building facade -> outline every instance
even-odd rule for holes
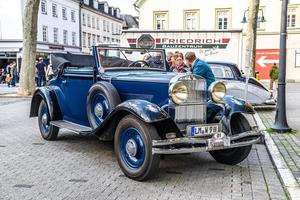
[[[79,35],[80,35],[79,28],[79,1],[75,0],[66,0],[62,1],[48,0],[41,0],[40,3],[38,15],[37,50],[37,56],[42,56],[46,57],[49,53],[54,51],[75,52],[80,52],[81,50]],[[18,60],[17,64],[19,65],[22,57],[23,24],[22,26],[25,0],[11,0],[7,1],[0,1],[0,67],[5,66],[9,60]]]
[[[245,56],[246,32],[246,23],[241,23],[247,19],[248,11],[248,1],[230,0],[223,1],[215,0],[205,1],[207,0],[188,0],[184,1],[178,0],[173,0],[171,4],[167,1],[153,0],[138,0],[134,3],[139,9],[139,26],[140,30],[152,30],[165,31],[169,32],[173,30],[194,31],[216,30],[217,31],[236,30],[243,29],[243,48],[242,58]],[[263,79],[268,79],[268,71],[272,64],[279,62],[279,47],[281,12],[281,5],[282,1],[278,1],[260,0],[260,9],[258,15],[260,21],[257,25],[257,49],[256,70],[259,71]],[[300,81],[300,0],[289,0],[287,25],[288,29],[287,50],[287,79]],[[243,59],[240,64],[241,69],[245,69]]]
[[[101,43],[103,44],[112,43],[120,43],[120,36],[122,29],[122,25],[123,21],[120,15],[120,9],[118,8],[110,7],[107,2],[100,2],[97,0],[83,0],[81,3],[81,36],[82,52],[86,53],[90,53],[91,49],[89,48],[93,45]]]

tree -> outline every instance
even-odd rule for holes
[[[256,41],[257,23],[257,19],[259,8],[259,1],[261,0],[249,0],[248,21],[247,26],[246,41],[246,45],[245,64],[246,68],[248,68],[247,73],[247,75],[255,77],[255,68],[256,48]]]
[[[21,66],[20,79],[20,84],[19,95],[32,95],[35,89],[35,63],[36,55],[37,33],[37,29],[38,13],[40,0],[26,0],[24,9],[23,22],[23,53]]]

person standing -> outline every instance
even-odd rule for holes
[[[43,61],[43,58],[41,57],[40,56],[39,61],[36,65],[37,73],[38,77],[37,78],[37,87],[40,87],[45,85],[45,80],[44,82],[45,78],[46,70],[46,65]]]
[[[183,56],[177,56],[176,60],[176,64],[175,66],[171,68],[173,72],[185,73],[189,71],[188,67],[185,65],[184,61]]]
[[[17,68],[16,63],[17,62],[13,61],[10,67],[10,74],[12,79],[11,80],[11,86],[14,87],[16,86],[17,76]]]
[[[8,87],[12,86],[11,85],[12,78],[11,73],[11,67],[12,63],[11,63],[7,65],[6,68],[6,75],[5,82],[6,82]]]
[[[275,84],[275,89],[277,88],[277,84],[279,76],[279,70],[277,65],[275,64],[277,63],[274,63],[270,70],[269,74],[270,78],[270,96],[272,99],[273,95],[274,91],[273,90]]]
[[[187,64],[191,69],[192,74],[199,75],[205,78],[207,87],[208,88],[212,82],[213,83],[215,80],[215,78],[213,73],[210,67],[207,63],[202,60],[198,58],[196,58],[196,56],[194,52],[187,52],[185,55],[185,59],[187,63]]]

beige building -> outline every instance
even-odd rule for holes
[[[175,30],[193,31],[216,30],[236,30],[243,29],[243,50],[242,57],[245,57],[245,43],[246,23],[242,23],[244,16],[247,18],[248,1],[232,0],[221,1],[219,0],[184,0],[173,0],[172,2],[164,0],[137,0],[135,3],[139,10],[139,26],[140,30],[160,30],[168,32]],[[279,38],[281,5],[282,1],[276,0],[261,0],[260,5],[259,18],[262,22],[264,18],[267,21],[258,23],[257,54],[257,60],[256,65],[257,69],[261,74],[262,79],[268,78],[268,73],[270,66],[274,63],[278,63],[279,55]],[[287,24],[288,28],[287,51],[287,79],[300,81],[300,0],[290,0],[288,10],[288,19]],[[239,66],[243,69],[243,61]]]
[[[104,43],[106,44],[111,43],[120,43],[120,33],[121,35],[123,21],[120,15],[120,9],[118,8],[110,7],[107,2],[103,1],[93,0],[83,0],[81,4],[81,40],[82,52],[86,53],[90,53],[90,47],[95,44]]]

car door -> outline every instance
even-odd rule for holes
[[[93,72],[92,67],[66,67],[63,71],[62,75],[58,79],[58,84],[60,88],[64,99],[60,100],[65,105],[60,105],[62,109],[63,119],[80,125],[89,126],[86,109],[86,101],[88,92],[93,83]]]

